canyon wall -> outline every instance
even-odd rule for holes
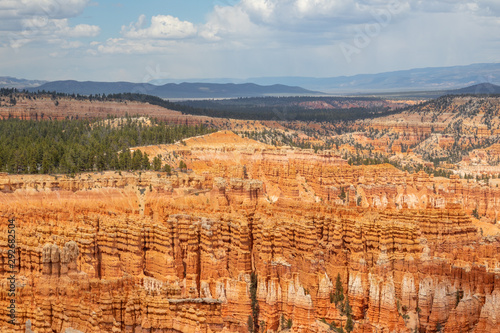
[[[353,167],[329,152],[272,149],[255,144],[252,148],[225,132],[232,144],[220,146],[211,143],[222,134],[215,133],[196,148],[188,139],[184,145],[166,147],[163,158],[183,159],[190,170],[169,175],[157,172],[111,172],[82,174],[75,177],[48,175],[0,175],[0,277],[0,332],[24,332],[26,322],[30,319],[32,332],[63,332],[69,328],[87,332],[248,332],[249,317],[256,313],[259,331],[327,332],[352,320],[354,332],[498,332],[500,325],[500,238],[492,232],[482,235],[469,207],[476,203],[480,213],[493,216],[496,212],[497,189],[491,185],[482,187],[459,179],[432,178],[424,174],[407,174],[387,165]],[[9,259],[9,221],[15,219],[15,287],[16,325],[9,324],[9,278],[12,274]],[[341,285],[345,299],[340,303],[333,300]],[[347,316],[347,300],[352,311]]]

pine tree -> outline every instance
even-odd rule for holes
[[[162,164],[161,160],[160,155],[158,155],[153,158],[153,170],[158,171],[162,170],[161,169],[161,164]]]
[[[339,303],[344,301],[344,299],[343,286],[341,281],[340,272],[337,276],[336,282],[334,295],[333,298],[335,304],[338,305]]]
[[[149,157],[147,153],[145,152],[142,157],[142,169],[145,170],[149,170],[151,166],[149,161]]]
[[[134,170],[138,170],[142,169],[143,155],[141,151],[139,150],[135,150],[132,156],[132,161],[131,168]]]
[[[169,164],[165,164],[163,168],[163,171],[167,173],[169,176],[171,173],[171,166]]]
[[[250,333],[254,333],[254,323],[251,315],[249,315],[248,318],[247,322],[248,332]]]

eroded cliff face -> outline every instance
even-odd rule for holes
[[[500,243],[497,237],[479,233],[466,200],[489,202],[459,179],[432,179],[420,174],[408,175],[390,166],[352,167],[328,152],[318,154],[302,150],[288,151],[245,145],[233,137],[236,141],[222,149],[208,139],[197,147],[183,146],[177,153],[193,171],[171,175],[156,172],[130,173],[111,172],[84,174],[75,177],[0,175],[1,275],[0,307],[4,309],[0,318],[2,332],[22,332],[29,318],[33,332],[61,332],[70,327],[85,332],[248,332],[248,318],[256,308],[252,300],[251,273],[258,277],[254,297],[259,305],[258,320],[261,331],[278,331],[290,326],[294,332],[328,332],[330,323],[344,327],[348,318],[333,301],[339,276],[344,294],[352,309],[353,332],[497,332],[500,325]],[[8,217],[16,219],[16,304],[17,326],[9,325],[7,309],[9,302],[7,279],[11,273],[8,263]],[[497,208],[495,189],[487,188],[492,203],[483,209],[488,213]]]
[[[110,116],[123,117],[129,114],[141,114],[179,124],[198,124],[209,120],[211,118],[187,115],[184,115],[180,112],[167,109],[149,104],[129,101],[89,101],[67,96],[54,99],[51,94],[38,96],[37,99],[22,93],[15,94],[16,102],[15,106],[0,102],[0,119],[15,118],[26,120],[69,119],[104,119]]]

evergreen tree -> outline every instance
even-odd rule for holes
[[[126,170],[131,169],[132,163],[131,165],[132,159],[130,149],[126,148],[121,152],[121,153],[119,157],[119,166],[121,170]]]
[[[248,332],[250,333],[254,333],[254,323],[251,315],[249,315],[248,318],[247,322]]]
[[[341,302],[345,301],[344,300],[343,286],[341,280],[340,273],[339,273],[336,278],[335,291],[333,297],[333,302],[337,305]]]
[[[135,150],[132,156],[131,169],[136,170],[140,170],[142,166],[143,158],[142,152],[139,150]]]
[[[158,122],[153,126],[144,126],[131,118],[117,122],[118,126],[113,127],[104,121],[92,122],[88,120],[44,120],[34,121],[11,118],[0,121],[0,172],[19,173],[72,173],[90,171],[142,169],[146,170],[150,168],[149,157],[138,150],[132,155],[129,149],[137,142],[144,144],[150,144],[171,143],[188,135],[206,134],[212,131],[202,126],[171,126],[164,122]]]
[[[251,317],[253,320],[253,327],[256,333],[259,331],[259,321],[258,321],[260,309],[259,306],[256,296],[257,292],[257,276],[254,271],[251,274],[250,291],[251,303],[252,313]]]
[[[344,308],[345,313],[347,317],[346,326],[345,324],[345,329],[347,332],[351,332],[353,330],[354,326],[354,324],[352,318],[352,310],[349,303],[349,300],[346,296],[346,300]]]
[[[169,164],[165,164],[163,168],[163,171],[170,175],[171,173],[171,166]]]
[[[161,164],[162,164],[161,160],[160,155],[158,155],[153,158],[152,166],[153,170],[158,171],[162,170],[161,169]]]
[[[151,166],[149,161],[149,157],[147,153],[145,152],[142,157],[142,169],[145,170],[149,170]]]

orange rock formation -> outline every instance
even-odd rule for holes
[[[186,140],[184,144],[153,148],[168,162],[185,161],[191,171],[168,174],[155,172],[129,173],[108,172],[83,174],[76,177],[40,175],[0,175],[0,230],[2,287],[0,291],[0,332],[22,332],[28,319],[34,332],[63,332],[68,328],[89,332],[247,332],[248,316],[252,313],[250,273],[256,273],[260,326],[269,332],[284,330],[283,319],[289,320],[292,332],[326,332],[330,329],[323,321],[344,327],[347,317],[331,300],[339,275],[345,295],[352,308],[353,332],[497,332],[500,325],[500,237],[481,235],[470,213],[476,203],[481,214],[496,214],[497,188],[479,188],[459,179],[434,179],[424,174],[406,174],[389,165],[352,167],[329,151],[289,150],[277,149],[224,132]],[[9,324],[7,308],[11,301],[7,280],[10,276],[8,218],[14,218],[16,227],[15,299],[17,325]]]

